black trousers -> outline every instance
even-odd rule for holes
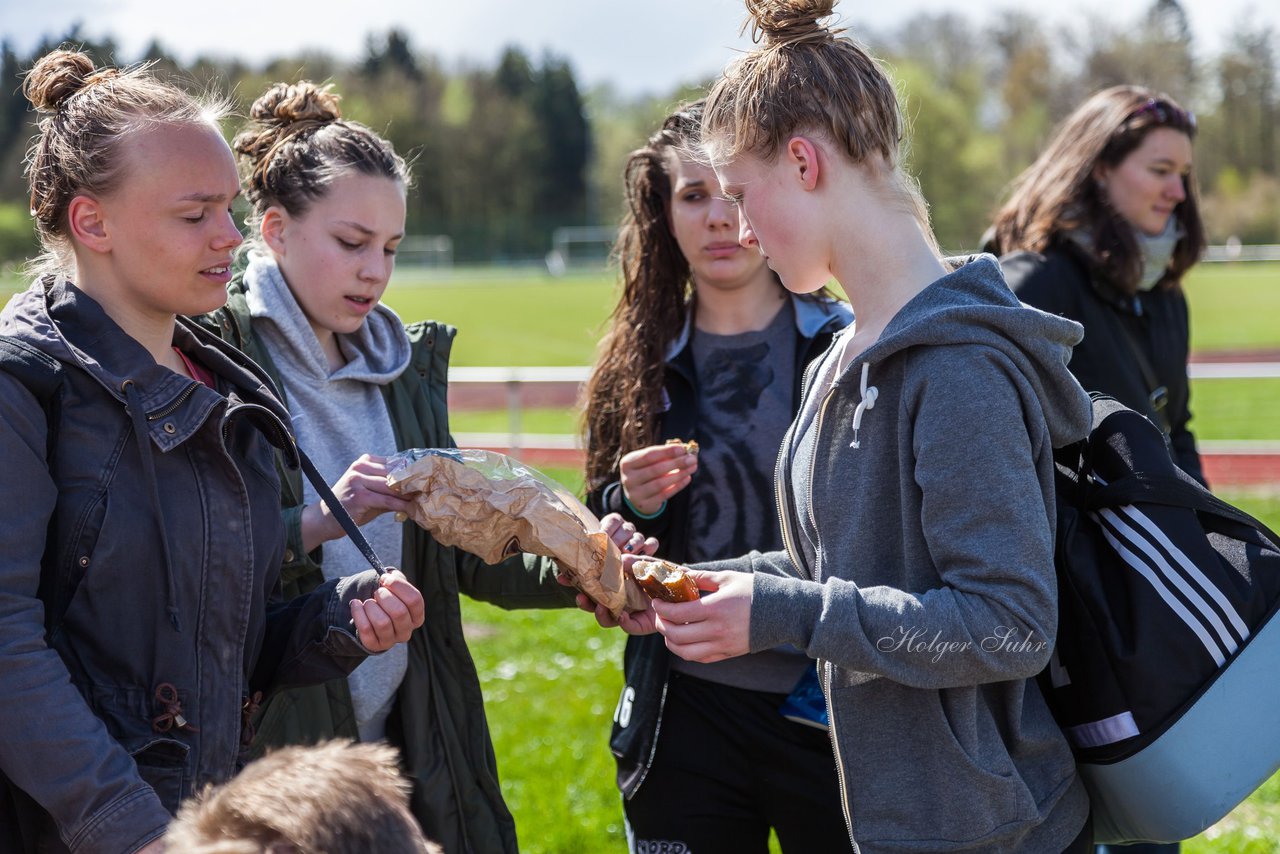
[[[672,672],[654,759],[641,787],[625,805],[631,854],[767,854],[770,829],[775,829],[784,853],[803,854],[851,851],[831,744],[827,732],[785,719],[778,710],[787,695],[734,688]]]

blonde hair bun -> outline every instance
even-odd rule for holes
[[[268,124],[286,125],[302,122],[328,123],[341,119],[340,97],[332,91],[332,84],[320,86],[305,80],[294,84],[276,83],[253,103],[250,113],[252,119]]]

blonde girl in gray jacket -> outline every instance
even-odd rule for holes
[[[628,631],[659,630],[673,653],[694,661],[714,661],[791,643],[815,659],[827,701],[848,829],[855,849],[875,852],[1012,851],[1049,852],[1088,850],[1088,801],[1068,747],[1033,679],[1049,659],[1057,618],[1052,447],[1081,438],[1089,428],[1089,400],[1064,366],[1082,331],[1073,323],[1022,306],[1007,289],[994,258],[948,259],[940,255],[917,184],[899,166],[904,134],[894,85],[868,53],[823,24],[834,0],[747,0],[759,47],[733,64],[708,95],[701,142],[726,195],[739,205],[741,243],[759,249],[790,291],[808,294],[834,279],[857,318],[809,372],[800,411],[782,446],[775,484],[786,550],[699,565],[693,572],[704,594],[696,603],[661,603],[623,620]]]

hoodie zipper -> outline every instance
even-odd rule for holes
[[[840,754],[835,713],[833,706],[828,699],[832,696],[832,668],[829,662],[822,661],[822,674],[828,700],[828,730],[834,754],[837,758],[836,766],[839,788],[841,796],[841,807],[846,824],[853,854],[860,854],[860,848],[854,837],[852,817],[849,805],[849,798],[843,765],[839,760]]]
[[[804,566],[791,529],[791,514],[784,495],[783,478],[775,478],[775,496],[784,546],[794,565],[798,567]],[[836,767],[842,810],[853,854],[860,854],[860,849],[854,837],[852,818],[849,806],[848,790],[842,762],[836,761]],[[835,757],[840,757],[834,708],[829,700],[832,695],[831,669],[827,662],[821,662],[827,702],[829,722],[828,731]],[[835,387],[834,382],[819,406],[814,425],[814,446],[817,447],[825,411],[834,395]],[[811,454],[807,484],[809,491],[809,518],[816,535],[817,529],[812,510],[812,483],[816,454]],[[778,467],[792,440],[792,436],[788,435],[780,447]],[[805,372],[804,383],[808,384],[810,373],[820,360],[814,360]],[[806,391],[801,400],[800,411],[804,410],[805,399],[808,395]],[[810,573],[811,580],[816,580],[816,566]]]
[[[835,383],[823,399],[815,418],[813,447],[814,451],[810,456],[808,477],[806,483],[809,491],[808,516],[815,535],[815,554],[820,553],[819,534],[813,512],[812,485],[822,425],[826,409],[834,395]],[[859,854],[860,849],[853,835],[853,824],[849,804],[848,790],[842,762],[837,760],[836,768],[841,799],[841,807],[845,819],[850,841],[854,854]],[[828,702],[829,733],[835,757],[840,757],[839,743],[836,720],[833,705],[830,701],[832,690],[831,665],[823,661],[823,674]],[[815,564],[812,580],[818,581]]]

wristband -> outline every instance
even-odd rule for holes
[[[667,503],[665,500],[652,514],[647,514],[640,511],[633,505],[623,490],[623,500],[625,504],[635,516],[642,519],[649,520],[659,517],[666,509]]]

